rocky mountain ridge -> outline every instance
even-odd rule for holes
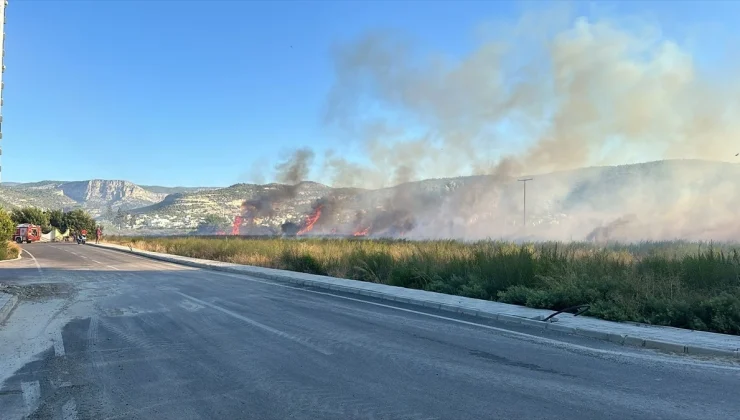
[[[31,183],[3,183],[0,187],[0,205],[9,208],[29,205],[49,209],[59,209],[84,208],[97,217],[103,217],[119,209],[128,210],[145,206],[160,202],[168,195],[166,187],[152,187],[148,189],[125,180],[109,180],[95,179],[84,181],[43,181]],[[172,192],[187,191],[198,191],[198,189],[180,188],[171,188]]]

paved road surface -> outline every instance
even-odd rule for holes
[[[77,244],[33,244],[25,247],[34,257],[0,266],[0,282],[13,285],[25,298],[0,330],[0,413],[2,419],[290,419],[610,419],[735,419],[740,411],[740,368],[727,363],[664,355],[546,331],[488,323],[478,325],[479,320],[359,298],[294,287],[242,276],[192,269]]]

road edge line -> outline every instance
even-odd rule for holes
[[[22,252],[26,252],[32,259],[37,269],[40,274],[42,273],[42,270],[40,265],[34,255],[29,252],[28,250],[24,249],[22,249]]]
[[[384,300],[404,303],[416,306],[437,309],[449,312],[495,320],[506,323],[524,325],[606,341],[627,346],[695,356],[705,356],[720,357],[740,360],[740,349],[729,350],[682,344],[674,342],[610,333],[600,330],[560,325],[519,316],[483,311],[463,305],[445,304],[414,298],[350,287],[306,279],[297,278],[296,275],[307,275],[307,273],[293,272],[284,270],[270,269],[276,271],[285,271],[286,274],[273,274],[257,270],[246,272],[251,266],[235,264],[243,269],[213,264],[220,262],[166,254],[156,253],[135,249],[122,249],[110,244],[87,244],[97,247],[170,263],[215,271],[220,271],[277,281],[367,296]],[[341,279],[351,281],[359,280]],[[259,269],[263,267],[253,267]]]

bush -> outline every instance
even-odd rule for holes
[[[17,244],[11,241],[5,241],[0,244],[4,243],[5,245],[4,247],[0,245],[0,260],[5,260],[16,259],[20,255],[21,249]]]
[[[0,209],[0,242],[7,240],[11,240],[14,233],[16,224],[13,221],[9,213],[2,209]]]
[[[589,315],[616,321],[632,321],[740,335],[740,254],[734,244],[713,244],[678,242],[619,244],[602,247],[581,243],[570,244],[552,243],[524,244],[485,241],[474,243],[463,243],[452,241],[431,241],[423,242],[352,239],[339,240],[317,239],[236,238],[232,237],[128,238],[110,237],[108,241],[130,245],[137,248],[186,256],[312,273],[433,291],[553,310],[559,310],[579,304],[591,304]]]

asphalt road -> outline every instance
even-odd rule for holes
[[[727,363],[635,350],[595,340],[522,327],[511,333],[504,331],[513,327],[437,312],[285,285],[248,277],[194,269],[76,244],[30,244],[24,248],[34,256],[0,266],[0,280],[24,298],[0,331],[0,419],[419,419],[730,419],[740,414],[740,368]]]

